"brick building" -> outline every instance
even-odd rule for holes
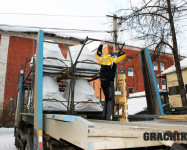
[[[37,31],[30,31],[10,29],[6,30],[1,28],[0,31],[0,69],[1,67],[0,76],[0,122],[5,124],[9,123],[14,120],[14,116],[10,112],[10,98],[14,98],[14,103],[16,106],[17,91],[19,76],[20,69],[23,67],[23,70],[25,67],[25,75],[28,71],[29,67],[28,68],[29,62],[26,66],[21,66],[26,63],[26,58],[31,58],[33,55],[33,51],[35,52],[36,47],[35,45],[35,41],[37,37]],[[127,91],[130,93],[144,91],[143,79],[139,62],[139,58],[138,55],[141,49],[136,47],[126,46],[125,45],[124,50],[126,52],[127,56],[124,61],[120,62],[118,66],[118,72],[126,74],[127,87]],[[69,45],[74,45],[83,43],[84,40],[70,37],[65,37],[55,34],[49,33],[45,33],[44,40],[52,40],[55,42],[64,43],[64,45],[59,45],[60,48],[65,58],[67,57],[67,47],[65,45]],[[169,54],[161,54],[158,58],[153,61],[155,71],[155,75],[161,74],[161,71],[173,65],[173,56]],[[100,80],[96,80],[93,85],[95,89],[95,93],[97,98],[101,97],[100,96]],[[165,85],[165,81],[157,78],[158,83],[159,85],[159,89],[166,89]],[[104,49],[109,51],[113,51],[113,45],[106,45]]]

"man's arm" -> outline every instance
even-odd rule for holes
[[[104,42],[106,41],[102,40],[100,45],[99,46],[97,51],[97,55],[100,56],[102,55],[102,51],[103,45],[106,43]]]
[[[102,55],[102,50],[103,46],[104,45],[100,44],[97,51],[97,55],[100,56]]]

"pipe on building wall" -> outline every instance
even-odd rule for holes
[[[0,53],[0,69],[1,67],[0,75],[0,123],[2,118],[3,113],[3,109],[4,97],[5,83],[6,75],[7,63],[7,59],[9,46],[9,42],[10,36],[6,35],[1,35]]]

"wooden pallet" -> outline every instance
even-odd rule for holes
[[[169,115],[165,116],[161,116],[158,118],[165,119],[178,120],[186,120],[187,122],[187,115]]]
[[[127,98],[126,83],[126,75],[124,74],[120,74],[122,75],[118,75],[118,80],[117,85],[120,90],[121,94],[122,95],[115,95],[115,100],[114,113],[115,113],[121,109],[122,109],[122,118],[119,118],[120,121],[123,121],[128,122],[128,109]]]

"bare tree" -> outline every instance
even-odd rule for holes
[[[130,29],[135,31],[137,33],[136,39],[142,40],[146,41],[146,47],[150,47],[153,49],[155,49],[155,53],[159,53],[161,50],[165,50],[165,48],[169,47],[172,51],[174,58],[176,70],[178,80],[179,88],[181,95],[183,106],[187,106],[186,94],[183,80],[182,75],[179,59],[177,42],[176,31],[175,22],[187,15],[186,8],[187,2],[184,0],[142,0],[142,7],[138,8],[139,7],[134,7],[131,3],[131,9],[129,10],[121,9],[119,12],[124,14],[122,18],[122,27],[126,29]]]

